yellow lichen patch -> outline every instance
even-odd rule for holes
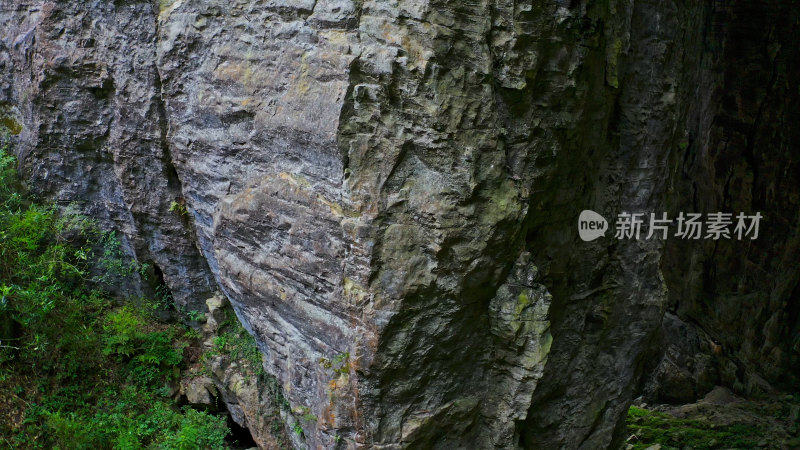
[[[349,47],[349,41],[348,39],[349,33],[339,30],[330,30],[326,31],[320,31],[319,35],[321,39],[326,41],[332,46],[343,48]]]
[[[347,211],[338,203],[325,198],[323,195],[318,193],[315,198],[316,202],[329,208],[332,215],[338,218],[349,217],[353,218],[358,216],[357,212]],[[291,185],[303,191],[305,195],[312,190],[312,186],[308,179],[307,179],[301,175],[287,172],[280,172],[278,175],[279,178],[286,181]]]
[[[406,36],[407,31],[403,28],[399,27],[391,22],[388,21],[383,23],[383,32],[382,37],[388,44],[401,45],[401,39]]]
[[[505,180],[497,189],[491,192],[491,196],[483,214],[481,217],[482,222],[493,226],[501,221],[506,220],[515,216],[520,212],[522,206],[519,200],[519,191],[511,180]]]
[[[247,387],[243,379],[239,378],[237,378],[236,380],[235,378],[233,385],[231,386],[230,387],[233,393],[239,395],[243,392],[243,390]]]
[[[295,86],[295,90],[297,94],[304,95],[310,91],[311,85],[308,78],[307,74],[301,74],[300,80],[298,82]]]
[[[310,66],[308,61],[309,53],[305,52],[301,58],[299,67],[295,70],[295,74],[293,77],[294,82],[292,84],[291,89],[296,97],[304,97],[311,89],[312,83],[314,80],[309,77],[309,73]]]
[[[333,402],[324,408],[322,416],[318,422],[319,424],[324,426],[329,427],[333,426],[336,422],[336,417],[333,409],[334,407]]]
[[[2,116],[0,119],[0,127],[6,128],[11,135],[17,135],[21,133],[23,126],[13,118],[8,116]]]
[[[277,176],[281,179],[290,182],[292,185],[305,188],[310,188],[311,186],[310,182],[304,177],[300,175],[287,172],[280,172]]]
[[[216,68],[213,75],[219,80],[228,81],[234,81],[246,86],[248,85],[253,75],[252,68],[248,65],[226,61],[225,61]]]
[[[183,2],[183,0],[159,0],[159,20],[164,20],[168,18],[172,12],[180,6]]]
[[[425,70],[427,63],[432,53],[409,35],[404,35],[401,42],[408,55],[409,61],[409,66],[418,68],[423,71]]]
[[[326,199],[321,195],[317,194],[317,201],[329,207],[330,210],[333,215],[339,217],[344,217],[344,211],[341,205],[335,202],[332,202]]]
[[[343,282],[343,290],[344,298],[352,304],[359,304],[363,302],[367,297],[368,293],[357,283],[348,277],[344,277]]]
[[[321,358],[319,362],[326,374],[333,372],[332,377],[328,383],[328,398],[329,402],[324,411],[323,417],[323,421],[330,425],[335,424],[336,418],[335,412],[337,399],[343,396],[350,386],[350,381],[349,374],[351,369],[350,365],[349,352],[335,356],[333,359]]]
[[[518,295],[518,301],[515,312],[515,317],[519,317],[524,309],[530,304],[530,300],[524,291]]]
[[[619,88],[618,71],[618,63],[622,50],[623,44],[620,39],[616,39],[612,47],[608,52],[606,68],[606,80],[609,86],[616,88]]]

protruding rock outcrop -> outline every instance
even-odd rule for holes
[[[313,448],[516,448],[604,448],[621,439],[621,421],[658,337],[666,309],[720,341],[737,370],[732,378],[706,382],[736,384],[745,372],[773,382],[798,364],[797,163],[793,150],[797,105],[797,11],[786,2],[729,3],[644,0],[509,2],[505,1],[335,0],[106,0],[96,1],[0,0],[0,114],[13,118],[15,148],[33,190],[62,204],[76,203],[105,228],[119,230],[126,252],[154,267],[182,311],[206,310],[205,300],[222,291],[264,355],[265,370],[274,377],[303,433],[290,433],[295,445]],[[683,208],[698,212],[762,210],[769,219],[758,242],[716,244],[606,238],[587,243],[579,240],[574,224],[581,210],[590,208],[610,218],[623,211],[676,213]],[[255,427],[258,383],[237,392],[235,376],[221,365],[215,375],[226,403]],[[739,27],[750,15],[763,25],[757,45],[745,46]],[[149,286],[130,279],[120,289],[146,295]],[[740,340],[739,328],[725,328],[730,323],[748,323]]]

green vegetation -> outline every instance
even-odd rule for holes
[[[349,361],[350,356],[349,352],[337,354],[333,359],[324,358],[320,358],[318,362],[324,369],[331,370],[337,376],[344,374],[349,374],[350,370],[350,366]]]
[[[174,212],[182,216],[187,215],[188,211],[185,205],[176,201],[172,201],[170,205],[169,210],[170,212]]]
[[[143,270],[143,266],[125,259],[118,238],[112,233],[101,233],[91,223],[68,208],[59,214],[54,207],[34,204],[21,193],[13,159],[0,150],[0,448],[165,448],[176,449],[221,448],[228,433],[224,418],[177,406],[172,397],[184,358],[183,351],[194,334],[180,325],[160,323],[153,317],[160,303],[146,300],[129,300],[125,306],[117,306],[100,290],[105,282]],[[99,270],[103,275],[91,275]]]
[[[764,438],[762,430],[750,425],[734,424],[723,426],[715,426],[710,422],[694,419],[679,419],[665,413],[657,412],[631,406],[628,412],[627,421],[629,434],[635,437],[627,442],[632,444],[634,449],[644,449],[656,443],[675,448],[702,448],[706,449],[721,448],[756,448]]]
[[[311,411],[309,407],[304,406],[300,408],[301,415],[301,419],[308,422],[315,422],[319,419],[315,415],[311,413]]]
[[[252,335],[247,332],[236,317],[234,312],[229,308],[225,310],[227,318],[220,324],[219,335],[214,338],[213,343],[213,348],[202,356],[208,358],[218,354],[223,354],[227,356],[232,360],[244,361],[249,366],[248,369],[257,375],[262,376],[266,375],[262,362],[262,356]]]
[[[264,382],[265,388],[265,393],[272,401],[272,408],[263,412],[269,418],[270,430],[271,434],[275,439],[279,449],[292,448],[288,443],[288,438],[286,435],[286,425],[281,418],[280,411],[283,410],[289,412],[291,411],[290,404],[283,394],[283,392],[276,378],[264,374],[261,378]]]

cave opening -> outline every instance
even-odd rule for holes
[[[151,282],[151,287],[154,291],[156,300],[160,309],[166,310],[175,309],[172,293],[165,281],[163,272],[156,262],[151,262],[153,277],[153,282]]]
[[[249,429],[238,424],[227,410],[224,410],[224,413],[227,417],[227,423],[231,433],[226,438],[226,442],[234,449],[249,449],[258,447]]]
[[[226,421],[226,425],[231,432],[224,438],[228,448],[239,450],[250,449],[258,447],[249,428],[241,425],[235,421],[227,403],[221,397],[217,386],[212,394],[210,403],[191,403],[188,399],[186,394],[182,393],[178,400],[178,405],[181,407],[187,406],[195,410],[205,412],[218,417],[224,417]]]

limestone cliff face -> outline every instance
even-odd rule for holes
[[[735,241],[689,243],[678,240],[668,241],[661,263],[669,291],[668,308],[674,315],[665,319],[666,356],[660,361],[647,394],[673,401],[691,401],[710,391],[714,383],[721,382],[749,395],[774,388],[795,388],[800,385],[800,265],[796,264],[800,255],[800,162],[798,158],[800,84],[799,14],[797,2],[773,2],[717,4],[709,12],[703,57],[697,69],[694,108],[684,124],[685,141],[670,157],[670,181],[666,196],[668,210],[760,212],[764,217],[760,238],[743,244]],[[657,387],[670,384],[669,390]]]
[[[220,289],[263,351],[266,370],[277,379],[304,433],[292,433],[294,446],[316,448],[606,448],[619,441],[621,420],[659,338],[666,308],[726,345],[728,362],[773,381],[797,365],[798,274],[797,255],[798,162],[793,148],[797,106],[797,9],[789,2],[760,2],[751,9],[765,17],[758,46],[741,48],[745,36],[719,18],[729,13],[746,21],[746,4],[641,0],[515,2],[499,0],[457,2],[409,0],[102,0],[94,1],[0,0],[0,97],[5,115],[22,125],[13,143],[33,189],[64,204],[75,202],[107,228],[120,230],[126,249],[140,261],[152,263],[182,310],[200,310]],[[592,209],[612,218],[619,212],[713,212],[718,208],[766,212],[772,221],[746,250],[648,240],[578,240],[575,223],[580,210]],[[739,296],[726,278],[752,272],[750,264],[775,275],[751,274]],[[149,286],[129,279],[121,288],[145,294]],[[748,335],[726,327],[731,316],[748,325]],[[725,311],[705,322],[717,299],[724,299]],[[754,63],[743,76],[732,66],[740,61]],[[695,390],[696,377],[683,380]],[[261,422],[242,416],[251,427]]]

